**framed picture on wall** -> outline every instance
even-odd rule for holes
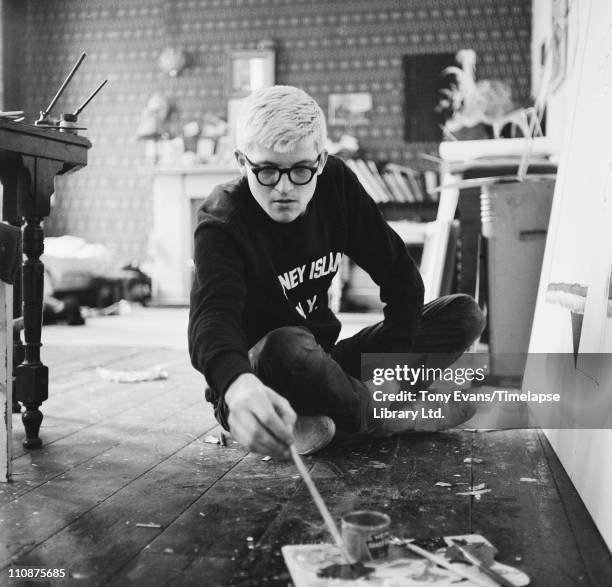
[[[330,94],[328,103],[329,111],[328,116],[330,125],[347,126],[362,125],[371,123],[372,100],[372,95],[366,91],[361,93],[352,93]]]
[[[404,55],[403,60],[405,100],[404,109],[405,118],[404,131],[404,139],[408,142],[441,141],[442,137],[442,132],[441,128],[444,121],[441,115],[436,112],[436,108],[440,100],[440,90],[448,86],[448,79],[441,75],[442,70],[450,66],[456,66],[455,53],[435,53],[433,54],[424,54]]]
[[[226,93],[229,98],[243,97],[261,88],[274,85],[275,81],[275,51],[271,48],[261,50],[233,50],[228,52],[226,62]]]
[[[256,90],[275,84],[275,48],[261,48],[252,50],[232,50],[227,53],[225,72],[227,104],[228,138],[228,148],[233,149],[235,144],[236,129],[237,119],[243,99]]]

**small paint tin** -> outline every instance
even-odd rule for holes
[[[341,523],[341,532],[345,547],[349,555],[356,561],[365,562],[384,558],[388,555],[390,517],[384,513],[366,510],[351,512],[343,517]]]

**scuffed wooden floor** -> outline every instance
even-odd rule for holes
[[[203,400],[203,379],[191,369],[185,351],[129,348],[51,348],[44,349],[44,358],[50,369],[50,398],[43,406],[42,450],[27,452],[21,449],[22,429],[18,416],[14,416],[15,440],[14,483],[0,486],[0,584],[21,584],[8,578],[9,568],[25,566],[66,569],[68,579],[36,584],[225,586],[230,585],[291,585],[279,548],[284,544],[329,541],[319,514],[290,462],[265,461],[230,441],[226,448],[204,442],[205,437],[219,431],[209,406]],[[499,548],[498,560],[522,568],[537,586],[609,585],[612,577],[611,557],[545,439],[536,430],[487,432],[456,431],[383,440],[348,449],[331,449],[305,460],[336,519],[350,510],[368,508],[383,510],[392,517],[392,531],[399,536],[435,536],[443,534],[482,533]],[[97,365],[112,369],[144,369],[162,361],[168,365],[168,380],[130,384],[110,383],[98,377]],[[481,482],[490,490],[479,499],[456,494]],[[478,464],[463,462],[469,455],[483,460]],[[450,487],[435,486],[438,481],[454,484]],[[136,524],[152,524],[160,527],[140,527]]]

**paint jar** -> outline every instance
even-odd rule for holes
[[[365,562],[384,558],[388,555],[390,517],[382,512],[363,510],[349,513],[342,518],[341,525],[341,532],[345,547],[349,555],[356,561]]]

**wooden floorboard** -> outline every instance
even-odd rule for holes
[[[130,433],[120,439],[112,439],[113,444],[101,453],[64,473],[56,476],[0,508],[0,517],[7,525],[9,538],[15,546],[33,540],[38,544],[55,535],[122,489],[183,447],[193,445],[194,438],[204,433],[212,424],[204,415],[194,410],[191,414],[181,416],[181,427],[176,427],[178,412],[158,423],[154,423],[147,431],[134,434]],[[172,490],[158,484],[157,489],[163,488],[163,492]],[[65,555],[70,559],[75,553],[68,551]]]
[[[178,517],[197,500],[200,496],[227,468],[227,453],[220,459],[218,447],[197,442],[193,442],[168,456],[153,467],[138,475],[131,473],[132,480],[113,492],[105,491],[105,497],[55,534],[52,540],[48,540],[29,553],[27,561],[56,561],[87,577],[89,585],[103,584],[118,572],[144,549]],[[191,423],[184,422],[185,428],[193,430],[198,428],[197,416]],[[155,524],[160,528],[138,526],[138,524]],[[167,434],[169,446],[174,448],[171,436]],[[244,452],[240,450],[236,456],[240,459]]]
[[[326,451],[322,457],[316,457],[316,465],[313,472],[318,487],[336,520],[346,513],[358,509],[373,509],[386,512],[392,519],[392,533],[402,537],[419,537],[444,534],[465,533],[469,525],[469,499],[452,496],[434,485],[442,475],[440,463],[445,462],[444,471],[459,483],[469,483],[469,469],[462,460],[470,454],[471,434],[467,432],[453,432],[437,435],[419,435],[375,441],[351,449],[339,448]],[[228,578],[228,585],[254,585],[265,577],[270,585],[286,585],[289,577],[279,550],[285,544],[327,542],[332,541],[305,487],[300,481],[294,500],[284,506],[252,551],[243,551],[246,556],[238,571]]]
[[[56,373],[57,366],[53,364],[49,365],[50,369],[53,374],[49,387],[49,401],[57,400],[62,401],[71,399],[76,399],[85,388],[95,390],[108,383],[97,374],[97,367],[116,370],[143,370],[160,363],[172,365],[179,365],[181,370],[187,367],[184,354],[179,351],[172,351],[165,349],[138,349],[126,348],[124,349],[115,349],[111,352],[107,349],[90,349],[90,354],[86,356],[83,363],[61,373]]]
[[[508,430],[475,434],[475,455],[483,459],[482,463],[473,465],[475,483],[485,483],[486,488],[492,490],[473,503],[473,528],[475,533],[481,533],[489,538],[500,551],[499,561],[521,568],[533,577],[546,577],[548,584],[563,587],[592,584],[586,580],[584,562],[580,556],[575,536],[570,526],[536,430]]]
[[[109,363],[116,363],[120,355],[124,359],[143,354],[143,348],[125,347],[119,356],[118,348],[108,347],[47,347],[43,345],[41,352],[41,361],[50,368],[52,375],[50,383],[57,385],[64,381],[70,381],[67,376],[76,376],[87,375],[88,369],[98,366],[103,366]],[[71,360],[65,360],[69,352]]]
[[[149,367],[161,358],[165,358],[172,376],[169,380],[148,381],[131,384],[115,383],[106,381],[99,376],[96,370],[98,363],[84,367],[79,376],[69,375],[52,380],[50,384],[49,399],[43,403],[41,410],[44,416],[40,434],[45,446],[76,432],[80,429],[105,419],[110,419],[158,396],[167,395],[171,390],[180,386],[190,385],[194,400],[201,399],[203,394],[203,379],[193,372],[186,372],[187,366],[184,357],[177,357],[178,352],[142,350],[136,353],[121,354],[109,363],[107,358],[103,364],[107,369],[110,364],[114,370],[141,370]],[[29,453],[23,449],[21,442],[26,435],[20,421],[20,417],[17,413],[14,417],[14,452],[15,458]]]
[[[248,454],[213,484],[163,532],[149,544],[146,557],[142,557],[115,579],[139,576],[139,572],[147,572],[146,566],[150,556],[156,554],[161,557],[180,556],[187,565],[202,556],[226,558],[233,562],[235,569],[248,550],[247,537],[251,536],[255,545],[285,503],[289,502],[294,495],[300,483],[292,466],[287,462],[262,461],[260,455]],[[228,451],[238,450],[236,446],[220,451],[221,456]]]
[[[165,456],[182,447],[192,445],[194,440],[215,426],[211,411],[202,400],[200,376],[188,368],[187,361],[183,358],[183,376],[176,375],[164,381],[133,384],[118,384],[106,382],[82,403],[76,402],[66,405],[50,400],[44,404],[49,413],[47,420],[51,427],[58,422],[63,423],[61,437],[53,440],[40,451],[31,451],[15,459],[16,483],[0,486],[2,497],[0,516],[9,532],[3,533],[3,562],[10,555],[24,551],[24,545],[40,544],[76,520],[119,489],[159,463]],[[114,368],[126,368],[125,352],[115,352]],[[77,418],[79,425],[66,432],[67,415]],[[100,382],[96,381],[86,389],[97,388]],[[56,418],[53,414],[61,409],[62,415]]]
[[[0,585],[10,565],[30,565],[67,569],[77,584],[125,586],[248,586],[292,584],[279,549],[285,544],[332,541],[294,465],[248,453],[231,439],[225,447],[205,441],[219,432],[210,406],[203,401],[203,378],[191,368],[185,351],[135,348],[72,349],[56,347],[46,353],[51,375],[49,400],[43,404],[42,450],[26,452],[18,446],[24,433],[15,417],[15,483],[0,485]],[[333,447],[305,460],[335,519],[356,508],[386,511],[392,519],[392,533],[402,537],[427,537],[475,532],[483,534],[499,548],[498,560],[522,568],[537,586],[606,585],[612,575],[610,554],[551,449],[537,432],[526,430],[488,432],[456,431],[376,440],[353,447]],[[111,383],[100,378],[95,367],[114,369],[144,369],[162,361],[168,364],[169,379],[131,384]],[[480,498],[456,495],[481,482],[489,491]],[[467,457],[483,459],[478,463],[464,461]]]
[[[608,549],[592,519],[588,514],[583,502],[545,436],[542,432],[538,432],[538,437],[550,471],[555,484],[556,492],[562,504],[569,526],[574,537],[577,551],[583,562],[584,577],[580,577],[580,582],[596,586],[612,584],[612,555]]]
[[[148,556],[146,551],[140,556],[139,565],[139,575],[124,575],[121,579],[127,579],[130,584],[155,585],[170,585],[174,587],[219,586],[226,584],[226,578],[230,578],[237,563],[229,558],[210,557],[205,554],[194,560],[190,557],[175,557],[175,563],[168,563],[164,558],[157,555]],[[163,570],[172,565],[176,568],[176,563],[180,563],[181,568],[178,573],[172,574],[167,571],[156,574],[145,570],[154,568]],[[114,587],[121,587],[126,584],[113,579],[110,584]],[[146,575],[147,582],[137,583],[134,578]],[[289,581],[285,581],[284,586],[290,585]],[[149,562],[149,558],[153,559],[156,563]]]
[[[82,401],[74,401],[67,404],[54,398],[43,404],[47,414],[40,432],[45,444],[41,450],[25,452],[20,446],[19,440],[24,436],[23,430],[15,431],[15,483],[0,487],[0,505],[8,497],[23,493],[44,482],[92,458],[132,435],[148,427],[174,411],[180,420],[180,411],[192,405],[206,409],[206,419],[212,426],[213,420],[212,413],[203,402],[197,374],[178,372],[167,380],[134,384],[123,384],[103,382],[103,387],[90,391],[93,386],[85,386]]]

